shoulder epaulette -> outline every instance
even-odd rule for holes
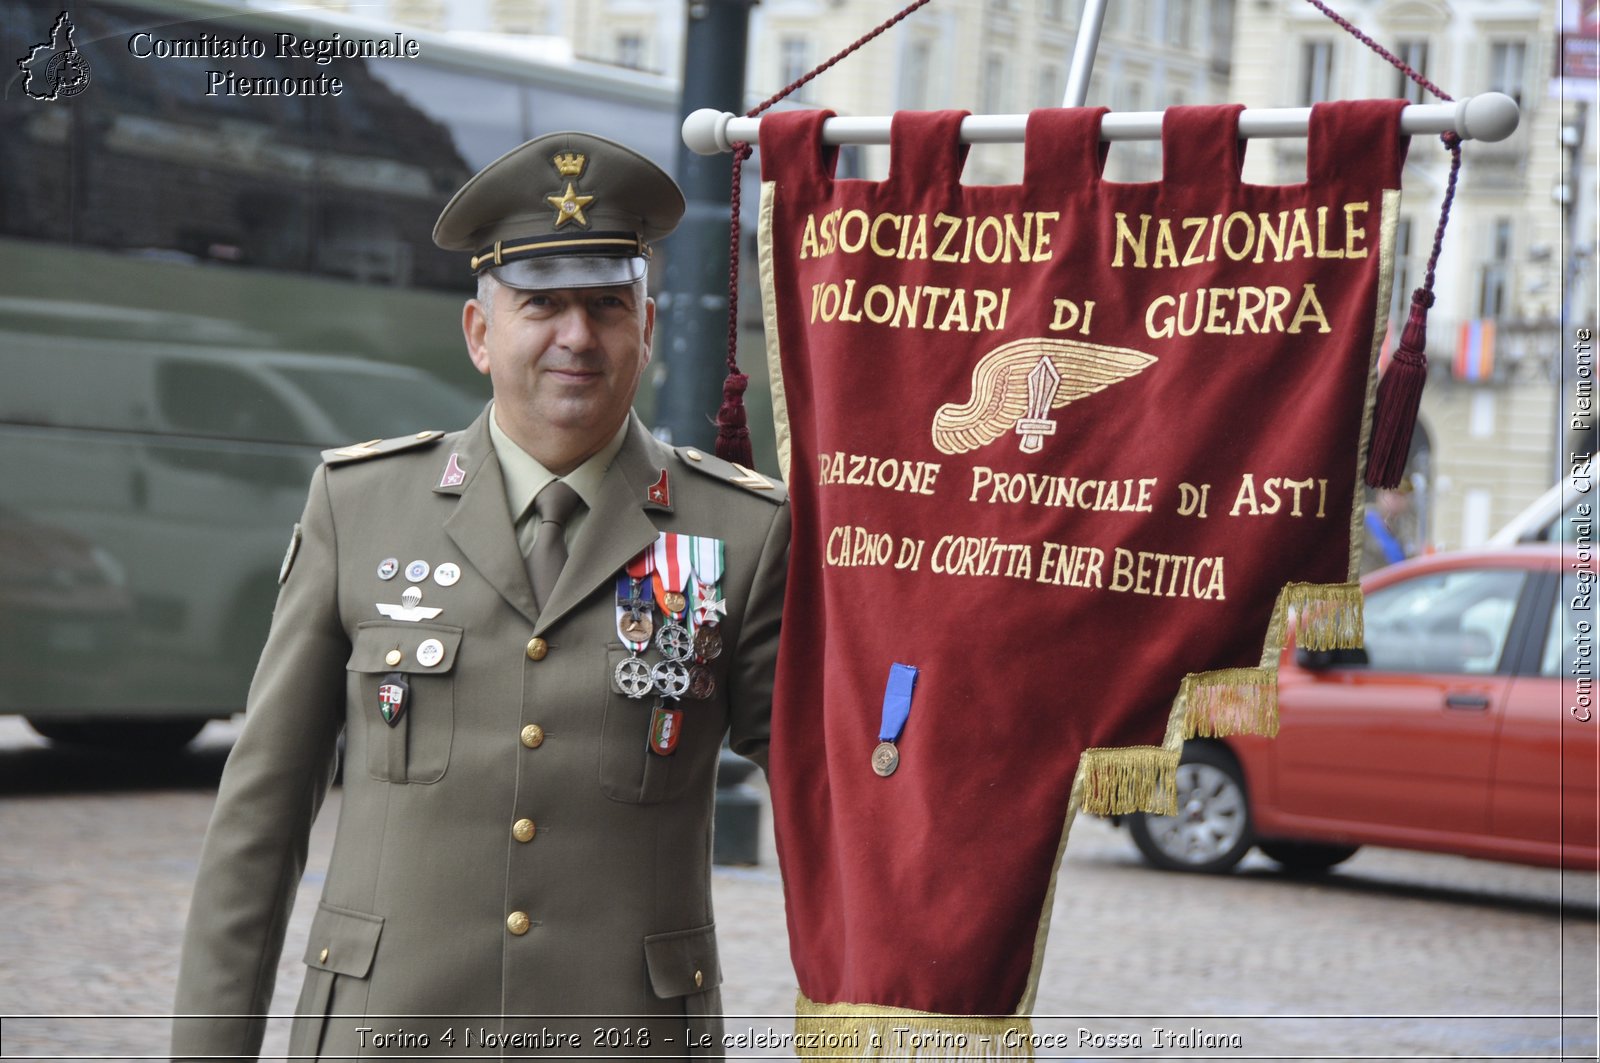
[[[434,444],[446,434],[442,431],[430,430],[409,435],[384,439],[376,439],[322,451],[321,455],[323,462],[330,466],[350,463],[393,454]]]
[[[711,477],[737,486],[752,494],[765,498],[779,505],[787,500],[787,490],[783,483],[737,463],[732,463],[692,447],[678,447],[674,449],[686,465]]]

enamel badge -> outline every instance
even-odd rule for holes
[[[395,727],[407,708],[408,692],[408,684],[402,673],[394,672],[387,675],[384,682],[378,687],[378,708],[381,716],[388,725]]]
[[[675,751],[679,739],[683,709],[667,708],[662,703],[653,708],[650,732],[650,752],[666,757]]]

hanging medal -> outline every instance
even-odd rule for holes
[[[616,628],[619,637],[632,654],[619,662],[614,670],[614,677],[617,687],[630,698],[642,698],[654,688],[650,668],[640,656],[648,647],[653,628],[653,607],[646,588],[647,572],[636,578],[632,573],[634,563],[630,562],[629,572],[617,578]]]
[[[673,533],[661,533],[653,548],[654,571],[652,577],[655,600],[667,617],[655,637],[655,645],[665,659],[656,665],[651,674],[657,691],[665,698],[679,698],[688,690],[690,677],[687,662],[692,657],[692,636],[685,623],[688,607],[686,589],[691,578],[692,562],[690,549],[691,537]]]
[[[909,718],[918,672],[916,667],[892,662],[883,699],[879,743],[874,749],[871,758],[872,768],[878,776],[887,778],[897,770],[901,759],[897,743]]]
[[[720,655],[722,647],[720,629],[720,621],[726,614],[726,604],[720,594],[720,580],[724,566],[724,544],[722,540],[709,537],[693,537],[691,547],[694,599],[690,616],[693,627],[693,654],[696,662],[690,667],[689,697],[701,700],[711,697],[715,690],[715,679],[708,662]]]

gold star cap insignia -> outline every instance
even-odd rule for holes
[[[587,228],[588,224],[583,208],[594,202],[594,195],[577,195],[573,184],[569,181],[563,194],[546,196],[547,200],[556,210],[556,216],[553,223],[557,229],[569,222],[575,221],[581,226]]]
[[[608,139],[574,130],[543,135],[516,147],[487,165],[463,185],[442,211],[433,231],[434,242],[445,250],[464,252],[464,264],[475,273],[489,271],[501,283],[528,290],[568,287],[589,287],[631,283],[645,277],[651,244],[671,233],[685,211],[684,196],[670,176],[646,156]]]

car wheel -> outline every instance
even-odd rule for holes
[[[178,718],[155,718],[144,720],[117,718],[100,721],[86,720],[57,720],[28,717],[27,722],[34,731],[53,742],[87,746],[147,750],[172,750],[181,748],[198,735],[208,721],[204,719]]]
[[[1141,853],[1151,865],[1166,870],[1219,873],[1231,870],[1252,846],[1247,797],[1242,775],[1231,753],[1208,743],[1191,743],[1186,748],[1176,774],[1178,814],[1164,817],[1140,812],[1129,817],[1130,834]]]
[[[1264,841],[1257,842],[1257,847],[1266,855],[1281,865],[1287,871],[1292,873],[1311,874],[1323,872],[1347,860],[1358,851],[1359,846],[1326,844],[1286,841]]]

